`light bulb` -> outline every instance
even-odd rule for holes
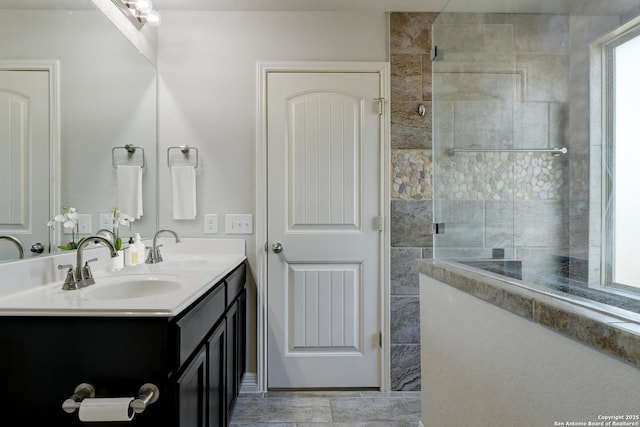
[[[152,1],[150,0],[135,0],[135,9],[139,11],[141,13],[146,14],[151,12],[153,7],[152,5]]]
[[[160,13],[155,10],[151,10],[151,11],[147,13],[144,17],[146,21],[146,23],[153,27],[156,27],[160,25],[161,21],[161,17]]]

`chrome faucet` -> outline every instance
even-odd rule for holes
[[[104,234],[108,235],[111,243],[115,244],[116,239],[115,235],[113,231],[105,228],[99,230],[94,234],[99,236]]]
[[[151,247],[145,263],[150,264],[157,263],[163,261],[159,248],[163,245],[157,245],[157,238],[160,233],[164,232],[168,232],[174,235],[176,243],[181,242],[176,232],[167,229],[163,229],[156,232],[153,239],[153,246]]]
[[[95,235],[85,238],[78,246],[76,256],[76,265],[75,272],[72,265],[59,265],[57,269],[62,269],[67,268],[68,270],[62,289],[67,290],[79,289],[91,285],[95,283],[91,271],[89,264],[91,262],[97,260],[97,258],[88,260],[83,264],[83,251],[86,246],[91,243],[103,243],[110,251],[110,255],[112,258],[118,256],[116,249],[110,241],[101,236]]]
[[[17,247],[19,251],[19,258],[22,259],[24,258],[24,249],[21,243],[18,239],[13,236],[7,235],[0,235],[0,239],[3,239],[8,240],[14,243]]]

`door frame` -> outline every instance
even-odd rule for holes
[[[52,218],[59,212],[60,188],[60,181],[59,177],[60,165],[60,131],[61,127],[60,122],[60,60],[35,59],[33,60],[27,59],[20,59],[16,60],[0,60],[0,71],[47,71],[49,78],[49,148],[50,152],[49,159],[50,176],[49,177],[49,217]],[[56,247],[59,243],[59,233],[52,233],[49,241],[50,247]]]
[[[257,367],[257,392],[267,392],[267,254],[267,90],[268,73],[279,72],[303,73],[308,72],[344,72],[363,72],[378,73],[380,80],[380,92],[383,99],[380,126],[381,141],[380,146],[380,211],[383,218],[382,238],[380,242],[379,291],[379,329],[382,333],[381,361],[380,365],[381,391],[390,391],[390,283],[389,274],[390,244],[390,191],[389,187],[390,161],[390,112],[388,107],[390,98],[390,67],[388,62],[309,62],[287,61],[258,61],[256,69],[257,74],[256,85],[257,90],[256,115],[256,216],[255,227],[256,275],[257,299],[256,303]]]

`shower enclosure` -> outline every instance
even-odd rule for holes
[[[640,28],[638,0],[555,0],[480,2],[450,0],[433,25],[433,96],[434,258],[460,263],[511,279],[519,279],[554,293],[566,293],[639,312],[640,305],[629,290],[640,291],[640,283],[616,283],[610,268],[617,249],[619,259],[633,248],[616,249],[616,230],[622,227],[614,221],[616,195],[613,172],[620,159],[616,163],[612,141],[615,118],[611,111],[615,97],[610,75],[615,68],[615,46],[636,36],[636,26]],[[618,213],[630,209],[618,204]]]

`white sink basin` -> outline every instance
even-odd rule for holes
[[[132,275],[109,278],[96,278],[96,284],[84,289],[82,293],[82,297],[89,300],[112,300],[138,298],[151,297],[173,292],[180,291],[184,285],[177,281],[175,275]]]
[[[163,261],[152,265],[159,270],[173,270],[196,271],[200,272],[205,271],[214,271],[225,267],[233,258],[228,256],[222,255],[213,256],[201,255],[169,254],[170,255],[163,254],[164,259]]]
[[[157,265],[161,268],[174,269],[195,270],[210,269],[217,265],[210,260],[206,259],[180,259],[176,260],[163,261]]]

